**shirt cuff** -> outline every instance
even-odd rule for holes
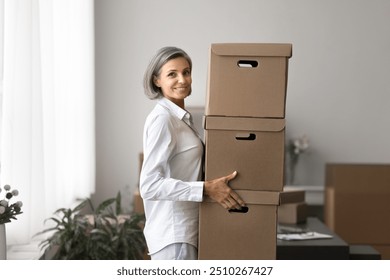
[[[200,182],[199,181],[195,182],[190,182],[191,186],[191,191],[189,199],[191,201],[202,202],[203,198],[204,182]]]

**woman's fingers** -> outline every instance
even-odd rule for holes
[[[246,206],[245,202],[242,199],[236,192],[232,191],[233,192],[229,195],[235,200],[233,201],[236,201],[239,206],[242,207]]]
[[[227,183],[235,178],[237,174],[237,171],[234,171],[234,172],[230,174],[225,177],[226,183],[227,185]]]
[[[238,194],[231,189],[230,188],[228,185],[229,181],[233,180],[237,175],[237,171],[234,171],[234,172],[230,174],[225,177],[227,188],[228,186],[229,190],[227,197],[225,199],[224,203],[224,207],[227,209],[231,209],[235,208],[236,209],[240,209],[245,206],[245,203]]]

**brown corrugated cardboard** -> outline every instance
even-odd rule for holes
[[[305,202],[305,190],[298,187],[286,186],[284,186],[283,190],[280,194],[280,204],[295,203]]]
[[[333,231],[335,231],[335,193],[334,188],[329,186],[325,188],[324,199],[324,221],[327,226]]]
[[[227,116],[250,117],[281,118],[285,118],[285,106],[287,85],[288,61],[292,54],[292,44],[228,43],[226,44],[212,44],[210,50],[210,55],[206,104],[206,115]]]
[[[206,141],[206,152],[205,169],[206,181],[228,175],[234,171],[238,172],[237,177],[229,183],[232,188],[237,190],[282,191],[284,183],[284,173],[285,119],[240,118],[230,117],[216,117],[206,116],[204,122]]]
[[[331,188],[325,188],[325,210],[324,208],[325,223],[337,234],[347,242],[353,244],[390,244],[390,224],[389,220],[390,206],[390,194],[360,193],[339,193]]]
[[[337,192],[372,193],[386,193],[390,194],[390,164],[334,164],[328,163],[326,166],[326,187],[334,187]]]
[[[324,215],[325,223],[337,234],[350,244],[362,244],[377,245],[390,244],[390,224],[389,220],[390,206],[390,165],[380,164],[327,164],[326,169]]]
[[[278,192],[246,191],[236,191],[246,203],[248,207],[248,213],[243,213],[229,212],[217,203],[207,199],[201,203],[200,212],[199,242],[198,251],[198,255],[201,260],[222,259],[226,260],[265,259],[276,259],[276,242],[277,220],[277,207],[280,199]]]
[[[135,213],[144,214],[144,209],[143,200],[141,196],[139,191],[135,191],[134,193],[133,200],[133,210]]]
[[[295,224],[305,222],[307,218],[308,212],[308,208],[306,203],[304,202],[296,202],[298,203],[293,203],[281,204],[278,208],[278,223],[287,224]]]

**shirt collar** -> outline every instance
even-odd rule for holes
[[[164,97],[161,98],[157,100],[158,104],[159,104],[170,111],[171,112],[175,115],[181,120],[189,120],[190,118],[190,114],[185,110],[178,106],[174,103],[168,99]]]

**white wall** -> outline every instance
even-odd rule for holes
[[[159,1],[145,0],[96,0],[96,72],[97,170],[97,190],[95,200],[114,196],[118,190],[133,192],[138,182],[138,155],[142,148],[142,131],[144,119],[154,104],[143,95],[142,78],[147,63],[156,50],[162,46],[173,45],[181,47],[189,53],[194,62],[193,79],[193,94],[187,100],[187,106],[204,106],[205,100],[208,54],[210,44],[220,42],[268,42],[293,44],[293,55],[289,63],[289,75],[286,113],[288,138],[307,134],[311,143],[310,151],[303,156],[298,168],[297,183],[309,185],[323,185],[325,162],[357,162],[390,163],[390,79],[389,75],[390,63],[390,1],[386,0],[239,0],[202,0],[194,1],[172,0]]]

